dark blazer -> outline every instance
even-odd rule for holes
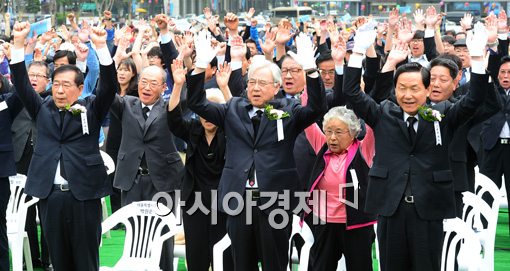
[[[455,215],[455,208],[452,172],[449,167],[448,154],[448,146],[455,130],[472,116],[475,110],[483,101],[486,95],[488,84],[488,75],[481,75],[473,74],[471,82],[471,92],[456,104],[452,104],[447,101],[438,104],[433,107],[445,115],[440,125],[442,145],[436,145],[434,123],[425,120],[419,116],[417,133],[415,143],[411,146],[407,128],[407,124],[403,117],[403,111],[399,105],[387,100],[378,104],[359,89],[359,84],[361,73],[361,69],[346,67],[344,82],[344,91],[358,116],[362,118],[373,128],[376,139],[376,154],[374,158],[373,165],[369,173],[370,179],[367,192],[367,201],[365,211],[389,217],[395,213],[403,197],[408,180],[415,199],[415,207],[420,218],[428,220],[434,220],[452,217]]]
[[[122,122],[122,138],[117,160],[117,169],[114,181],[114,187],[118,188],[125,191],[129,191],[133,185],[138,172],[142,157],[145,154],[147,164],[154,187],[159,191],[172,191],[180,188],[183,166],[182,161],[174,145],[174,137],[169,129],[166,117],[167,105],[161,98],[155,103],[146,120],[143,118],[142,105],[138,97],[130,96],[121,97],[117,94],[111,107],[111,113]]]
[[[86,107],[89,130],[89,135],[83,135],[80,116],[74,116],[70,113],[66,113],[63,123],[61,124],[59,110],[51,97],[43,98],[34,91],[30,83],[24,61],[10,66],[15,87],[29,114],[36,122],[36,127],[38,131],[37,138],[38,143],[35,147],[29,170],[25,192],[29,195],[45,199],[50,193],[53,186],[57,165],[61,156],[65,160],[64,164],[71,192],[76,199],[83,200],[98,199],[111,193],[111,186],[107,180],[106,170],[99,151],[98,141],[101,124],[107,113],[118,87],[116,80],[116,72],[114,64],[107,66],[100,66],[101,77],[96,97],[92,95],[76,102]]]
[[[0,95],[0,103],[6,103],[7,108],[1,111],[0,112],[0,161],[2,161],[0,164],[0,177],[6,177],[16,175],[15,156],[14,157],[13,143],[11,131],[11,126],[18,113],[23,109],[23,105],[21,101],[16,93],[8,93]]]
[[[258,186],[260,191],[272,191],[282,194],[284,190],[289,190],[291,194],[298,189],[298,176],[292,151],[296,137],[306,127],[314,122],[326,109],[324,93],[324,86],[320,78],[313,78],[307,77],[307,86],[309,99],[306,107],[301,106],[298,102],[288,99],[278,99],[271,102],[275,108],[289,113],[291,117],[283,118],[284,140],[278,141],[277,134],[276,121],[271,121],[263,115],[258,132],[255,136],[253,126],[248,113],[252,106],[246,98],[234,97],[225,104],[216,104],[207,101],[203,90],[204,78],[204,73],[189,76],[188,81],[188,99],[189,107],[199,115],[223,129],[226,137],[226,160],[218,191],[218,198],[221,203],[227,193],[234,192],[243,196],[250,168],[254,164],[256,169]],[[229,200],[229,208],[236,209],[239,203],[235,200]],[[268,197],[261,197],[261,204],[268,202]],[[296,204],[295,200],[290,200],[291,209]],[[220,203],[220,210],[224,210]]]

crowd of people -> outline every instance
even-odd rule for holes
[[[223,18],[224,30],[210,8],[203,9],[206,23],[179,30],[173,19],[164,14],[119,28],[112,23],[112,13],[105,10],[101,25],[97,27],[68,14],[70,25],[39,34],[31,33],[29,21],[7,25],[1,46],[0,145],[0,213],[4,214],[10,194],[8,177],[18,173],[27,175],[25,194],[41,199],[27,214],[27,227],[34,265],[49,270],[98,270],[101,235],[101,198],[109,196],[113,212],[136,201],[155,200],[163,193],[172,201],[180,201],[186,246],[187,270],[210,270],[213,258],[213,246],[228,233],[232,244],[224,254],[224,270],[288,270],[290,241],[299,249],[304,241],[290,238],[293,214],[310,227],[315,240],[310,253],[309,270],[336,270],[339,259],[344,256],[347,270],[372,270],[372,245],[378,237],[381,270],[440,270],[444,219],[462,215],[462,191],[474,191],[476,166],[501,188],[503,173],[509,188],[510,172],[510,64],[507,15],[503,10],[473,24],[473,17],[467,13],[460,22],[462,33],[440,33],[442,15],[431,7],[413,12],[411,19],[394,8],[384,23],[375,22],[369,15],[345,24],[331,16],[296,25],[285,19],[258,32],[253,7],[245,15],[250,23],[239,32],[239,18],[231,12]],[[5,216],[0,217],[0,270],[10,270]],[[172,271],[174,238],[163,243],[160,269]],[[104,149],[116,162],[116,172],[108,177],[99,150]],[[38,238],[35,207],[39,213],[41,233]],[[198,202],[212,211],[196,208]]]

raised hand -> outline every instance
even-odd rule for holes
[[[340,34],[338,30],[333,22],[328,21],[327,26],[327,30],[329,34],[330,39],[332,43],[333,44],[339,40],[340,36]]]
[[[107,10],[106,9],[103,13],[103,14],[106,19],[110,19],[112,18],[112,14],[111,11]]]
[[[205,7],[203,10],[204,17],[206,20],[210,20],[212,15],[212,13],[209,7]]]
[[[498,33],[501,34],[508,34],[508,24],[507,17],[506,13],[504,9],[500,9],[500,11],[498,15],[497,24]]]
[[[16,49],[24,48],[24,44],[25,40],[30,32],[30,24],[27,22],[16,22],[13,27],[13,31],[12,33],[13,37],[14,45]]]
[[[496,16],[491,12],[487,18],[486,16],[485,23],[485,27],[487,31],[488,35],[488,43],[494,43],[497,41],[498,37],[498,29],[497,24],[498,24]]]
[[[463,29],[465,32],[469,30],[471,30],[471,26],[473,21],[473,18],[471,14],[469,13],[465,13],[464,17],[460,20],[460,24]]]
[[[292,38],[293,34],[291,33],[292,25],[288,20],[284,19],[279,23],[278,28],[278,29],[276,37],[276,43],[279,44],[284,44],[286,43]]]
[[[232,35],[238,35],[238,30],[239,20],[237,16],[233,13],[228,12],[224,18],[224,22],[225,26],[229,29],[229,33]]]
[[[178,59],[174,59],[172,64],[171,65],[172,75],[173,77],[173,81],[175,85],[180,85],[180,86],[184,85],[184,84],[186,80],[186,74],[187,72],[185,67],[184,67],[182,59],[176,58]]]
[[[106,47],[106,41],[107,35],[105,30],[99,27],[94,27],[93,29],[92,27],[90,34],[90,38],[93,44],[95,45],[96,49],[98,49]]]
[[[407,58],[409,54],[409,48],[408,44],[400,40],[396,40],[392,45],[392,48],[387,58],[386,63],[394,68],[401,62],[407,59]]]
[[[265,40],[263,44],[259,38],[259,43],[263,53],[265,54],[263,55],[272,55],[275,47],[277,45],[275,44],[276,38],[276,33],[268,29],[266,32],[265,36]]]
[[[78,33],[78,37],[80,41],[84,43],[89,41],[90,30],[87,28],[81,28]]]
[[[230,53],[232,61],[242,61],[242,60],[246,53],[247,48],[243,41],[242,37],[238,36],[236,37],[235,37],[231,40],[231,44]]]
[[[426,14],[425,23],[428,29],[434,29],[435,26],[440,17],[438,13],[437,15],[436,9],[432,6],[429,6],[426,11]]]
[[[195,66],[200,69],[205,69],[216,55],[218,50],[213,49],[211,43],[211,37],[210,32],[204,29],[195,35],[195,43],[196,53],[195,62]]]
[[[158,14],[157,16],[156,14],[155,21],[156,23],[158,28],[163,32],[167,32],[168,30],[169,17],[164,14]]]
[[[255,10],[252,6],[246,14],[246,18],[249,22],[255,13]]]
[[[216,81],[220,89],[223,89],[228,86],[229,79],[232,71],[229,63],[225,62],[221,65],[219,65],[219,66],[216,73]]]
[[[62,36],[65,41],[70,40],[71,35],[66,26],[65,25],[61,25],[60,30]]]
[[[485,50],[488,38],[488,34],[487,30],[481,22],[475,24],[473,31],[468,31],[466,39],[466,44],[468,48],[469,53],[471,57],[481,57],[485,55],[486,50]]]
[[[71,24],[74,22],[75,18],[75,14],[71,12],[72,13],[67,14],[67,18]]]
[[[396,28],[399,21],[399,10],[395,8],[390,11],[388,19],[388,23],[390,28],[394,29]]]
[[[1,50],[4,52],[5,57],[8,57],[6,58],[11,59],[11,51],[12,45],[9,43],[6,42],[2,44],[0,49]]]
[[[35,48],[34,51],[33,57],[33,61],[43,61],[43,56],[41,48]]]
[[[425,25],[425,23],[426,19],[422,9],[416,9],[414,13],[413,14],[414,20],[416,24],[416,25],[421,26]]]
[[[340,36],[335,40],[331,39],[332,45],[331,51],[331,55],[335,63],[335,65],[343,65],[345,56],[346,54],[346,41]]]
[[[89,53],[89,49],[85,44],[81,43],[76,43],[75,46],[75,52],[77,59],[77,60],[82,61],[82,62],[86,60]]]
[[[415,32],[416,31],[412,30],[412,26],[411,21],[404,17],[399,23],[398,28],[398,39],[406,43],[408,43],[413,39]]]
[[[354,43],[353,52],[358,53],[365,54],[367,49],[375,42],[376,35],[376,31],[374,29],[375,25],[375,21],[369,21],[369,22],[365,24],[356,31],[356,35],[354,37]]]
[[[301,65],[304,70],[316,69],[316,64],[314,56],[316,48],[314,48],[311,40],[307,35],[303,33],[299,33],[299,34],[295,39],[297,51],[297,54],[290,52],[289,53],[293,58],[297,62]]]

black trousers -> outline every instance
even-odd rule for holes
[[[373,270],[372,265],[372,246],[375,236],[374,230],[372,225],[355,229],[346,230],[346,223],[327,223],[323,225],[313,225],[312,229],[315,240],[311,250],[309,270],[320,271],[337,270],[337,265],[343,254],[345,257],[346,267],[347,271],[369,271]]]
[[[389,217],[383,216],[378,216],[377,237],[379,242],[380,260],[381,271],[439,271],[441,263],[441,254],[444,236],[443,229],[443,220],[424,220],[418,217],[414,204],[406,203],[402,201],[394,215]]]
[[[9,181],[7,177],[2,177],[0,180],[0,270],[9,270],[9,250],[7,234],[6,223],[6,212],[9,199],[10,195],[10,185]]]
[[[47,239],[52,264],[55,271],[64,271],[71,270],[82,271],[99,270],[99,248],[101,237],[101,204],[100,199],[82,201],[76,200],[70,191],[53,190],[47,198],[40,200],[42,228]]]
[[[186,206],[182,206],[182,212],[184,224],[184,229],[186,241],[186,262],[188,271],[208,271],[213,262],[213,246],[224,237],[227,232],[226,227],[227,214],[217,211],[217,206],[212,207],[216,210],[211,210],[211,192],[210,191],[194,191],[186,201]],[[233,270],[233,262],[231,250],[229,247],[223,254],[223,271]],[[206,214],[199,209],[194,212],[189,212],[193,205],[198,203],[199,199],[210,212]],[[217,222],[213,225],[211,219],[214,211],[217,216]]]
[[[242,212],[238,215],[234,216],[229,215],[227,218],[227,231],[232,242],[231,246],[234,263],[234,269],[237,271],[249,271],[258,270],[258,260],[261,260],[263,270],[278,271],[286,271],[289,265],[288,252],[288,247],[292,224],[292,213],[288,212],[288,223],[281,229],[276,229],[271,225],[268,214],[255,206],[251,210],[252,223],[248,226],[246,219],[247,208],[243,208]],[[275,220],[279,225],[282,221],[281,216],[275,216],[280,220]]]
[[[148,201],[152,200],[155,194],[159,192],[153,185],[150,175],[137,175],[133,187],[128,191],[121,191],[121,195],[122,207],[136,201]],[[164,271],[173,271],[174,247],[174,237],[172,237],[163,243],[161,260],[160,261],[160,268]],[[174,201],[173,208],[172,212],[174,212],[175,204],[175,192],[168,192]]]
[[[484,160],[482,165],[480,169],[480,172],[488,177],[501,189],[502,183],[502,176],[505,175],[505,184],[507,196],[507,199],[510,203],[510,145],[503,145],[497,142],[493,149],[488,151],[486,149],[484,152]],[[493,199],[484,195],[483,198],[491,204]],[[510,216],[508,221],[510,222]]]

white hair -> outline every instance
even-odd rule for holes
[[[220,104],[226,103],[224,96],[220,89],[216,88],[210,88],[205,90],[207,100],[217,103],[222,103]]]
[[[323,121],[323,127],[324,129],[331,120],[336,119],[344,123],[348,126],[349,132],[352,137],[356,137],[360,133],[361,129],[361,124],[358,118],[352,110],[348,109],[344,106],[338,106],[330,109],[325,115]]]
[[[145,73],[155,72],[159,72],[161,75],[162,83],[166,83],[167,78],[167,74],[165,71],[165,70],[158,66],[152,65],[145,67],[140,74],[141,75]],[[139,80],[141,77],[140,75]]]
[[[281,75],[281,71],[279,67],[274,63],[265,59],[257,58],[253,60],[249,68],[248,73],[248,78],[252,78],[254,72],[261,69],[269,69],[272,75],[273,79],[274,82],[280,84],[282,83]]]

